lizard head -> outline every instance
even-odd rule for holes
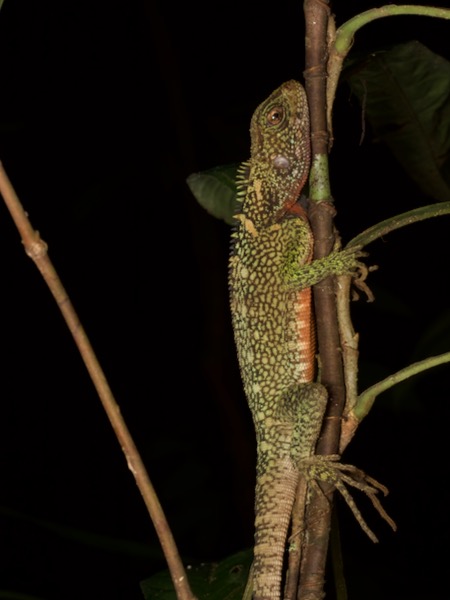
[[[283,84],[258,106],[253,115],[250,128],[251,138],[251,155],[248,182],[256,191],[251,202],[253,216],[257,221],[269,224],[277,221],[295,204],[309,174],[310,159],[309,115],[306,92],[297,81],[291,80]]]

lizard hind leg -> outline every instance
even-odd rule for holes
[[[300,384],[286,390],[276,402],[277,408],[275,412],[265,423],[266,427],[259,435],[257,476],[255,500],[255,538],[253,580],[254,600],[280,600],[287,538],[295,496],[299,480],[299,463],[302,456],[314,452],[314,447],[319,433],[327,396],[325,388],[319,384]]]
[[[326,389],[322,384],[313,382],[301,383],[286,391],[279,407],[281,418],[286,418],[289,422],[293,424],[293,431],[291,441],[290,455],[295,465],[299,465],[303,459],[307,459],[315,454],[315,447],[321,431],[323,417],[325,413],[328,397]]]
[[[366,494],[379,514],[395,532],[397,526],[382,506],[377,494],[381,491],[386,496],[388,492],[387,488],[355,466],[341,463],[339,455],[315,455],[315,447],[319,437],[327,402],[327,391],[323,385],[316,383],[308,383],[299,385],[288,393],[284,395],[282,409],[294,423],[291,441],[291,458],[298,468],[300,473],[310,483],[323,483],[334,486],[344,499],[363,530],[374,543],[378,541],[375,535],[369,527],[363,517],[347,487],[348,486],[358,489]]]
[[[318,455],[309,460],[304,461],[302,469],[309,481],[318,482],[322,482],[333,485],[337,489],[344,499],[351,510],[355,518],[363,530],[374,543],[379,542],[376,536],[370,529],[347,488],[346,484],[359,490],[366,494],[379,514],[390,526],[395,531],[397,527],[394,521],[386,512],[377,496],[378,492],[381,491],[385,497],[389,493],[386,487],[373,478],[367,475],[363,471],[352,465],[340,463],[338,455]]]

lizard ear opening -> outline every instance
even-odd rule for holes
[[[277,155],[272,159],[272,163],[275,168],[281,170],[287,170],[290,168],[291,164],[290,160],[285,156],[283,155]]]

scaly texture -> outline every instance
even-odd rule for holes
[[[305,91],[297,81],[288,81],[275,91],[256,109],[251,122],[251,159],[241,166],[238,181],[238,195],[242,205],[234,232],[229,268],[230,302],[235,340],[244,388],[255,426],[257,442],[257,480],[255,494],[255,530],[253,596],[256,600],[279,600],[286,539],[300,471],[310,478],[334,482],[342,487],[338,473],[342,466],[330,468],[333,457],[316,461],[313,458],[327,399],[325,387],[313,382],[315,349],[311,305],[311,286],[328,275],[356,271],[359,265],[355,252],[337,252],[324,259],[312,261],[313,238],[306,214],[297,200],[309,174],[310,160],[309,115]]]

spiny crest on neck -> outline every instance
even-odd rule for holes
[[[238,200],[242,201],[242,212],[258,226],[266,226],[279,220],[295,203],[307,179],[310,165],[309,114],[305,90],[297,81],[290,80],[279,87],[262,103],[256,108],[251,121],[251,159],[240,166],[237,178],[237,188]]]

